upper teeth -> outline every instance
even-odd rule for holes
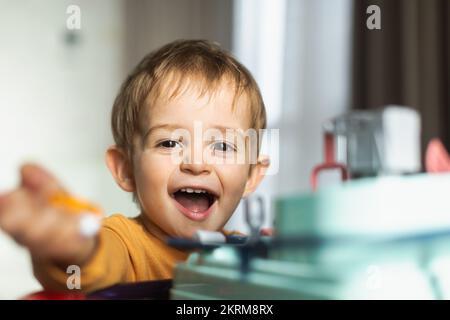
[[[202,189],[198,189],[186,188],[182,188],[181,190],[182,192],[193,193],[207,193],[207,191]]]

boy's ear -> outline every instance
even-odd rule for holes
[[[270,165],[270,161],[269,157],[265,155],[261,155],[258,160],[258,161],[253,167],[250,172],[249,177],[246,184],[244,192],[243,197],[247,197],[248,196],[255,191],[265,176],[265,174]]]
[[[106,163],[117,184],[125,191],[130,192],[135,192],[135,186],[131,168],[129,161],[125,152],[121,149],[114,145],[107,149],[105,157]]]

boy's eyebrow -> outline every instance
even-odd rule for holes
[[[146,141],[147,137],[151,134],[151,132],[159,129],[174,130],[181,129],[179,128],[184,128],[184,126],[177,124],[160,124],[152,126],[151,126],[145,134],[142,141]],[[223,132],[227,132],[225,131],[230,130],[236,131],[239,135],[243,135],[242,128],[229,127],[221,125],[213,125],[208,128],[209,129],[217,129]]]
[[[155,125],[150,127],[145,134],[142,141],[146,141],[147,137],[151,134],[151,132],[159,129],[174,130],[178,129],[183,128],[183,126],[176,124],[158,124],[160,125]]]
[[[214,125],[209,128],[213,129],[217,129],[223,132],[223,133],[227,133],[227,130],[231,130],[241,136],[245,136],[244,135],[242,131],[246,131],[241,128],[233,127],[229,127],[221,125]]]

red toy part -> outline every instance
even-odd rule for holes
[[[45,291],[41,291],[39,292],[33,293],[22,298],[22,300],[85,300],[87,299],[85,295],[81,293],[69,292],[55,292]]]
[[[261,236],[273,236],[274,234],[274,230],[271,228],[261,228],[260,233]]]
[[[324,142],[325,144],[324,149],[325,155],[325,159],[324,163],[318,165],[313,168],[310,179],[310,183],[313,191],[316,191],[318,182],[318,177],[320,172],[326,170],[335,169],[339,169],[341,173],[341,178],[343,182],[349,179],[348,171],[345,165],[335,161],[334,153],[335,155],[334,137],[332,133],[324,133]]]
[[[432,139],[428,145],[426,152],[425,159],[425,163],[426,171],[431,173],[446,172],[450,172],[450,157],[447,151],[442,143],[439,139]]]

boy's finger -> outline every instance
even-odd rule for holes
[[[27,238],[29,245],[30,250],[35,251],[42,250],[49,246],[52,239],[55,239],[54,235],[58,230],[64,217],[50,209],[44,209],[39,216],[34,216],[32,220],[32,228],[29,228],[27,232]]]
[[[22,186],[32,191],[44,196],[48,196],[58,191],[63,191],[63,188],[57,179],[45,169],[37,165],[33,164],[26,164],[21,167],[21,176]]]
[[[30,199],[27,195],[25,190],[18,190],[8,195],[4,200],[0,209],[0,228],[8,233],[13,236],[16,234],[20,234],[23,230],[26,230],[31,221],[34,214],[34,205],[30,201]]]
[[[7,194],[0,194],[0,212],[1,214],[3,204],[4,204],[7,198]]]

